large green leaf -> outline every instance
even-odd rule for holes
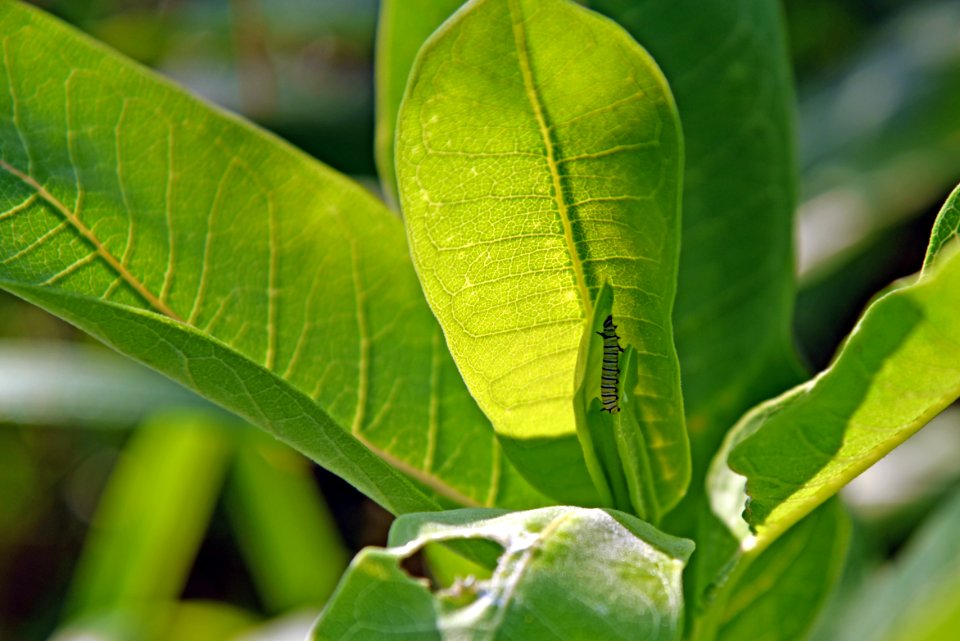
[[[459,7],[463,4],[463,0],[381,0],[378,20],[375,73],[376,95],[376,142],[375,155],[382,189],[392,199],[396,199],[395,148],[395,133],[398,111],[417,52],[431,33]]]
[[[359,554],[313,633],[315,641],[344,639],[477,640],[513,639],[578,641],[644,639],[660,641],[679,638],[682,621],[681,570],[693,547],[689,541],[673,538],[628,515],[612,511],[566,507],[552,507],[508,514],[492,510],[465,510],[401,517],[391,533],[391,549],[368,548]],[[463,577],[451,587],[433,591],[425,581],[414,579],[405,572],[400,563],[428,543],[461,540],[491,540],[503,549],[491,578]]]
[[[915,432],[960,395],[960,327],[954,314],[960,303],[960,256],[954,243],[942,251],[921,277],[890,288],[870,305],[828,369],[806,383],[755,408],[730,432],[708,475],[709,510],[700,521],[700,559],[696,566],[697,597],[707,588],[727,594],[731,576],[743,571],[761,554],[760,559],[784,548],[786,539],[777,538],[861,472]],[[708,605],[707,617],[716,616],[719,609]],[[949,200],[942,216],[950,216]],[[938,237],[935,233],[930,246],[936,246]]]
[[[436,494],[459,504],[530,506],[543,502],[503,460],[490,427],[461,382],[420,292],[408,256],[400,222],[363,189],[270,136],[200,102],[35,10],[6,1],[1,3],[0,114],[0,285],[58,314],[125,353],[138,358],[280,436],[396,512],[431,509],[436,505],[393,466]]]
[[[703,470],[728,429],[747,408],[799,381],[790,334],[794,289],[792,233],[796,185],[793,90],[779,1],[775,0],[700,0],[695,7],[673,0],[590,0],[589,5],[619,21],[657,59],[673,90],[683,126],[685,149],[682,246],[675,313],[676,342],[682,368],[683,390],[695,470]]]
[[[613,312],[623,344],[637,349],[639,411],[674,486],[665,508],[675,503],[685,490],[688,453],[671,322],[677,263],[682,146],[676,111],[664,79],[650,57],[617,25],[565,0],[479,0],[460,11],[422,47],[401,108],[398,129],[398,171],[401,199],[419,277],[467,385],[494,425],[508,453],[533,483],[561,501],[585,505],[601,501],[590,482],[578,440],[573,398],[584,373],[579,356],[582,336],[589,330],[595,296],[605,282],[613,288]]]
[[[817,617],[837,583],[847,555],[851,534],[850,520],[837,499],[822,506],[765,548],[741,546],[742,539],[747,537],[746,524],[740,519],[738,529],[722,521],[711,511],[698,519],[696,563],[689,565],[684,576],[688,627],[687,637],[691,641],[731,640],[750,637],[790,640],[803,637]],[[728,488],[717,485],[711,488],[714,510],[731,513],[734,505],[743,506],[742,484],[734,482]]]
[[[960,253],[953,251],[943,255],[916,283],[892,289],[871,304],[830,367],[815,378],[752,411],[731,433],[711,472],[711,485],[716,489],[714,509],[746,548],[762,548],[823,501],[929,421],[960,395],[960,320],[955,311],[960,308]],[[718,503],[716,497],[732,495],[720,489],[739,488],[739,499]],[[749,500],[745,514],[752,534],[740,516],[744,503],[744,486]]]

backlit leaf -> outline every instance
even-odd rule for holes
[[[400,114],[398,130],[398,171],[401,199],[418,275],[468,387],[494,425],[509,455],[533,484],[560,501],[585,505],[605,502],[588,475],[578,437],[573,398],[584,374],[579,352],[599,288],[608,281],[613,291],[613,312],[624,344],[636,348],[639,374],[635,394],[642,402],[643,421],[661,438],[650,446],[672,451],[664,457],[686,460],[687,447],[671,323],[679,238],[679,200],[682,145],[676,111],[666,83],[652,59],[617,25],[566,0],[481,0],[465,6],[421,48]],[[684,475],[678,472],[670,505],[684,492]]]

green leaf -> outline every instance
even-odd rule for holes
[[[956,598],[960,585],[960,539],[956,536],[960,523],[960,493],[955,494],[916,532],[890,565],[881,569],[868,579],[840,613],[831,638],[835,641],[941,641],[953,638],[960,623],[960,609]]]
[[[644,418],[669,438],[651,445],[686,453],[678,368],[670,323],[677,265],[682,145],[676,111],[664,79],[650,57],[617,25],[565,0],[479,0],[458,13],[422,47],[400,112],[398,130],[398,172],[402,204],[418,275],[468,387],[491,420],[507,452],[531,482],[560,501],[584,505],[603,502],[587,472],[575,418],[574,397],[584,374],[579,352],[600,286],[609,281],[614,293],[613,310],[624,344],[636,348]]]
[[[397,191],[395,167],[395,132],[399,108],[416,55],[425,40],[459,7],[463,4],[463,0],[381,0],[378,21],[375,68],[376,106],[375,156],[382,188],[391,200],[396,200]]]
[[[739,498],[722,505],[715,502],[714,509],[746,547],[767,545],[799,519],[920,428],[960,395],[960,320],[955,313],[960,306],[960,253],[950,252],[914,284],[893,288],[871,304],[829,368],[809,382],[752,410],[731,433],[710,474],[713,489],[739,487]],[[747,531],[739,513],[742,508],[744,482],[749,501],[745,515],[754,534]]]
[[[706,589],[723,590],[731,575],[744,570],[762,551],[768,554],[783,546],[777,539],[824,500],[911,435],[960,395],[960,327],[953,313],[960,302],[960,253],[949,250],[918,280],[903,282],[880,295],[870,306],[827,370],[800,386],[755,408],[733,429],[714,460],[708,478],[709,509],[700,518],[698,537],[700,548],[695,568],[696,598]],[[717,607],[704,616],[716,616]]]
[[[844,566],[851,533],[850,519],[839,501],[835,500],[824,505],[798,524],[748,565],[730,589],[730,595],[722,611],[717,641],[742,641],[746,639],[770,641],[792,641],[805,638],[823,605],[834,592]]]
[[[960,236],[960,185],[958,185],[950,195],[939,213],[934,225],[923,268],[924,272],[929,270],[938,258],[945,247]]]
[[[259,431],[243,430],[228,487],[228,507],[234,532],[262,600],[269,612],[276,613],[307,606],[320,607],[332,593],[349,560],[349,556],[323,498],[317,488],[307,461],[289,448]]]
[[[739,538],[711,513],[698,521],[696,563],[688,565],[684,578],[688,617],[688,638],[692,641],[736,640],[749,637],[795,639],[803,638],[840,579],[851,537],[850,519],[836,499],[817,509],[766,548],[743,549]],[[713,499],[715,507],[725,501],[742,503],[742,486],[735,486],[723,491],[714,488]],[[779,619],[776,625],[770,625],[775,613]]]
[[[799,381],[790,333],[794,287],[792,235],[796,185],[793,90],[780,6],[778,0],[701,0],[692,11],[689,5],[671,0],[590,0],[590,5],[620,22],[658,61],[673,90],[683,125],[685,152],[682,247],[674,320],[677,346],[682,367],[683,392],[697,477],[692,481],[698,495],[702,474],[728,427],[749,407]]]
[[[208,106],[33,9],[5,1],[0,6],[0,257],[0,286],[38,304],[276,434],[396,512],[436,509],[436,503],[406,478],[458,505],[532,506],[544,502],[503,459],[489,425],[463,385],[419,290],[399,220],[362,188],[261,131]]]
[[[225,470],[233,449],[233,440],[226,427],[200,414],[160,414],[138,430],[124,452],[101,499],[72,583],[67,609],[73,619],[126,610],[135,611],[138,606],[179,598],[219,494]]]
[[[610,488],[614,506],[623,511],[628,511],[648,522],[658,524],[663,513],[662,504],[663,495],[677,497],[677,480],[673,470],[668,469],[665,475],[659,475],[653,463],[661,453],[649,447],[649,439],[637,418],[637,401],[631,392],[636,382],[636,353],[633,347],[628,347],[622,358],[622,388],[619,392],[619,412],[614,413],[605,411],[595,396],[586,415],[592,449],[595,453],[605,486]],[[689,471],[689,458],[679,468]],[[688,476],[681,481],[686,482]]]
[[[391,549],[366,548],[357,556],[334,598],[315,628],[313,637],[316,641],[348,638],[407,639],[557,639],[576,640],[678,639],[682,622],[681,570],[692,549],[692,543],[666,535],[633,517],[613,511],[567,507],[554,507],[508,514],[492,510],[464,510],[400,518],[391,534]],[[432,591],[429,585],[406,574],[400,563],[428,543],[466,539],[493,541],[503,549],[490,580],[464,577],[451,588]]]

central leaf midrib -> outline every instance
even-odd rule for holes
[[[570,258],[576,284],[582,303],[583,317],[588,318],[592,315],[592,304],[581,260],[576,247],[569,210],[556,157],[556,148],[547,119],[546,111],[536,87],[524,29],[522,11],[517,6],[517,0],[509,0],[508,4],[510,13],[518,61],[527,96],[534,114],[545,149],[547,165],[552,179],[554,199],[563,228],[565,241]]]
[[[119,260],[109,251],[103,241],[98,238],[91,228],[81,221],[77,212],[71,210],[31,176],[10,164],[5,159],[0,159],[0,169],[11,175],[33,190],[34,194],[60,214],[68,225],[93,247],[94,253],[106,262],[108,266],[157,312],[183,324],[184,320],[161,299],[154,294]]]

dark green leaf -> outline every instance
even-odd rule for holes
[[[835,500],[824,505],[798,524],[750,563],[731,587],[720,621],[716,641],[793,641],[804,638],[815,621],[822,606],[833,593],[843,567],[850,538],[850,520],[839,501]]]

